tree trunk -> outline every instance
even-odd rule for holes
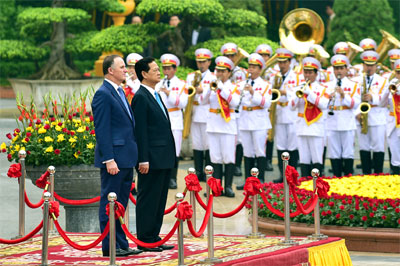
[[[41,79],[50,80],[64,80],[72,78],[77,78],[81,77],[81,74],[68,67],[65,61],[65,54],[64,47],[66,36],[66,22],[65,21],[61,22],[53,22],[53,30],[51,38],[50,43],[51,50],[49,60],[45,65],[34,77]],[[63,0],[54,0],[52,6],[53,8],[62,7]]]
[[[191,46],[191,35],[193,30],[192,21],[191,19],[187,18],[183,18],[181,22],[174,30],[170,35],[171,51],[173,53],[180,58],[181,62],[183,66],[187,66],[189,61],[185,58],[184,54],[187,49]]]

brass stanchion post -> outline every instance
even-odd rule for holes
[[[25,234],[25,186],[26,172],[25,163],[26,151],[24,150],[20,150],[18,154],[19,158],[19,161],[21,165],[21,177],[19,177],[19,225],[18,236],[15,238],[20,238],[24,236]]]
[[[179,220],[178,235],[178,266],[185,266],[184,261],[184,245],[183,226],[183,222],[180,218]],[[177,203],[177,207],[178,209],[179,205],[184,198],[184,197],[183,193],[177,193],[175,197]]]
[[[117,196],[115,192],[111,192],[108,194],[109,206],[109,250],[110,262],[109,266],[117,266],[116,261],[116,241],[115,220],[115,201],[117,200]]]
[[[329,236],[320,233],[320,215],[319,204],[319,200],[318,198],[317,203],[314,209],[314,217],[315,233],[307,237],[310,239],[317,240],[327,239],[328,237]],[[313,178],[313,189],[315,192],[316,188],[316,182],[319,177],[320,173],[318,169],[314,168],[311,172],[311,174]]]
[[[288,162],[290,158],[290,156],[288,152],[284,152],[283,154],[282,152],[283,168],[283,172],[284,178],[283,176],[284,186],[284,224],[285,226],[284,231],[285,237],[284,241],[281,242],[280,245],[285,245],[290,246],[297,245],[299,244],[295,241],[290,239],[291,235],[290,228],[290,217],[289,196],[289,186],[285,175],[287,166],[288,166]]]
[[[48,245],[49,225],[49,200],[51,200],[51,193],[47,192],[45,192],[43,196],[44,200],[43,209],[43,219],[42,240],[42,261],[41,266],[48,266]]]
[[[54,166],[49,166],[47,170],[49,173],[50,182],[49,191],[51,194],[51,201],[54,201],[55,181],[54,177],[55,171],[56,171]],[[54,235],[58,233],[57,232],[54,228],[54,221],[51,219],[49,222],[49,233],[50,235]]]
[[[193,213],[191,220],[191,221],[193,225],[193,227],[196,231],[196,202],[195,193],[194,191],[190,191],[190,203],[192,207]],[[188,174],[195,174],[196,172],[195,168],[189,168],[188,170]]]
[[[252,232],[246,237],[255,239],[256,238],[260,238],[264,237],[264,235],[258,232],[258,196],[257,194],[252,196]],[[259,172],[260,171],[256,168],[252,168],[251,171],[251,175],[254,177],[258,178]]]

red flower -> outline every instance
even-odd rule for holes
[[[356,209],[358,211],[360,209],[358,205],[356,205],[355,207],[355,211]]]
[[[324,205],[321,201],[319,204],[322,209],[324,206]]]
[[[8,153],[7,158],[10,162],[12,160],[12,156],[13,155],[9,154]]]
[[[354,216],[353,214],[350,214],[349,217],[351,220],[355,217]]]
[[[68,119],[71,120],[72,120],[73,116],[72,118],[72,115],[68,115]]]
[[[337,218],[335,219],[339,219],[341,215],[340,214],[339,212],[338,215],[337,213],[335,217]]]
[[[39,119],[37,120],[36,121],[37,126],[38,125],[41,124],[41,120]]]
[[[345,208],[342,204],[339,208],[342,210],[346,209]]]
[[[32,153],[30,151],[26,151],[28,156],[29,155]]]
[[[6,149],[2,149],[2,151],[4,154],[7,150]]]
[[[51,117],[50,120],[52,122],[56,121],[55,120],[55,117]]]
[[[326,216],[326,212],[324,211],[322,211],[321,214],[322,216]]]
[[[396,213],[400,213],[400,208],[396,208],[395,211]]]
[[[70,135],[73,136],[76,134],[74,132],[70,131]]]
[[[383,219],[381,220],[386,220],[387,217],[384,215],[383,214],[381,218]]]
[[[388,206],[387,208],[387,205],[385,205],[383,206],[384,210],[387,210]]]
[[[59,155],[61,151],[59,149],[55,149],[54,152],[56,155]]]
[[[21,132],[20,129],[16,128],[14,131],[17,133],[20,133]]]
[[[90,133],[92,135],[96,134],[95,133],[95,130],[91,130]]]
[[[400,217],[398,220],[398,224],[400,224]]]
[[[9,139],[12,139],[12,135],[9,133],[5,136]]]
[[[375,213],[371,212],[369,215],[371,218],[375,216]]]
[[[59,122],[58,125],[59,126],[61,127],[63,124],[62,122]]]
[[[87,126],[86,127],[86,131],[89,131],[90,128]]]
[[[347,201],[343,199],[342,201],[342,205],[343,203],[344,205],[348,202]]]
[[[375,207],[371,208],[374,210],[372,211],[377,211],[377,208]]]
[[[93,116],[91,114],[89,118],[91,122],[94,120]]]
[[[333,207],[335,205],[334,202],[331,201],[327,204],[331,207]]]
[[[333,214],[332,213],[331,210],[328,210],[327,213],[329,215]]]
[[[30,139],[27,137],[25,139],[26,142],[29,142]]]
[[[367,221],[368,217],[367,219],[367,216],[363,216],[362,219],[363,221]]]
[[[352,203],[352,199],[350,199],[352,198],[348,199],[347,203],[350,204]]]
[[[49,128],[50,130],[50,126],[51,125],[48,124],[44,125],[44,129],[48,130]]]
[[[68,132],[68,129],[67,128],[63,128],[62,130],[64,133]]]
[[[277,206],[279,204],[277,202],[273,202],[273,206]]]
[[[27,132],[26,135],[27,137],[31,137],[32,133],[31,132]]]

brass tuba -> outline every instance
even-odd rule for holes
[[[348,44],[349,49],[346,55],[348,57],[350,64],[353,61],[357,54],[364,51],[361,47],[351,42],[347,41],[346,43]]]
[[[191,121],[192,115],[192,111],[193,107],[194,97],[196,93],[196,88],[200,85],[202,77],[200,70],[198,70],[194,72],[194,78],[192,82],[191,86],[188,87],[188,102],[184,112],[183,123],[184,126],[182,135],[183,139],[185,139],[189,136],[190,132]]]
[[[381,29],[380,31],[383,37],[381,42],[377,48],[376,52],[380,55],[379,56],[378,63],[381,63],[386,59],[388,51],[395,48],[399,48],[400,46],[400,41],[395,38],[394,36],[387,32]]]

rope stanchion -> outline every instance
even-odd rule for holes
[[[55,198],[59,201],[65,204],[72,205],[85,205],[95,203],[99,201],[100,201],[100,196],[95,197],[91,199],[78,200],[74,200],[63,198],[63,197],[59,195],[55,192]]]
[[[187,222],[190,233],[195,237],[201,237],[203,234],[207,226],[211,212],[211,211],[213,204],[213,195],[210,195],[209,202],[207,203],[209,203],[206,210],[205,216],[204,216],[202,224],[198,232],[195,231],[195,228],[190,219]]]
[[[55,171],[56,171],[54,166],[49,166],[47,170],[49,174],[50,184],[49,193],[50,191],[51,197],[50,201],[54,201],[55,192],[54,187],[55,186],[54,177]],[[54,225],[53,220],[50,219],[49,224],[49,233],[52,235],[56,234],[56,230],[54,230]]]
[[[24,195],[25,191],[25,184],[26,172],[25,165],[26,151],[24,150],[20,150],[18,154],[21,167],[21,175],[19,178],[19,232],[18,237],[21,237],[25,235],[25,199]]]
[[[42,242],[42,262],[41,266],[47,266],[48,264],[48,245],[49,225],[49,201],[51,198],[51,193],[47,192],[46,191],[43,195],[44,200],[43,209],[43,223]]]
[[[30,201],[27,195],[26,191],[24,191],[24,198],[25,202],[27,205],[29,207],[33,209],[34,209],[38,208],[42,206],[44,202],[44,200],[45,199],[41,198],[38,203],[35,204]],[[44,191],[44,193],[46,192],[48,191]]]
[[[108,265],[116,265],[116,238],[115,217],[115,201],[117,200],[117,196],[115,192],[111,192],[108,194],[109,206],[109,250],[110,264]]]
[[[188,174],[185,178],[186,187],[189,191],[190,195],[190,203],[192,207],[193,211],[193,213],[192,217],[188,222],[190,221],[194,228],[196,228],[196,204],[195,193],[201,191],[201,187],[197,176],[195,168],[189,168],[188,170]]]
[[[178,229],[178,266],[184,266],[184,242],[183,231],[183,219],[181,218],[185,218],[187,217],[178,217],[179,224]],[[185,214],[180,214],[180,211],[182,205],[182,201],[184,198],[184,197],[183,193],[177,193],[175,197],[178,211],[176,216],[178,216],[179,213],[180,215],[181,216],[185,216],[183,215]]]
[[[246,237],[250,238],[254,238],[252,239],[264,237],[264,235],[258,232],[258,195],[261,189],[261,184],[258,178],[259,172],[260,171],[256,168],[252,168],[251,170],[251,174],[254,179],[259,182],[252,182],[255,183],[251,188],[251,189],[253,193],[252,198],[252,232]],[[247,184],[250,183],[246,181],[245,188],[248,189],[247,187],[251,186]],[[260,190],[253,189],[253,187],[258,187],[259,189]],[[246,196],[250,194],[247,191]]]
[[[316,205],[314,209],[314,219],[315,233],[307,237],[310,239],[316,240],[320,240],[328,238],[328,236],[320,233],[320,216],[319,203],[319,199],[317,196],[317,200]],[[319,177],[320,173],[318,169],[317,170],[316,168],[311,171],[312,178],[313,176],[313,186],[314,192],[317,188],[317,181]]]
[[[29,233],[21,238],[9,240],[8,239],[4,239],[0,238],[0,244],[15,244],[23,242],[31,238],[40,231],[43,226],[43,221],[41,221],[39,225]]]

